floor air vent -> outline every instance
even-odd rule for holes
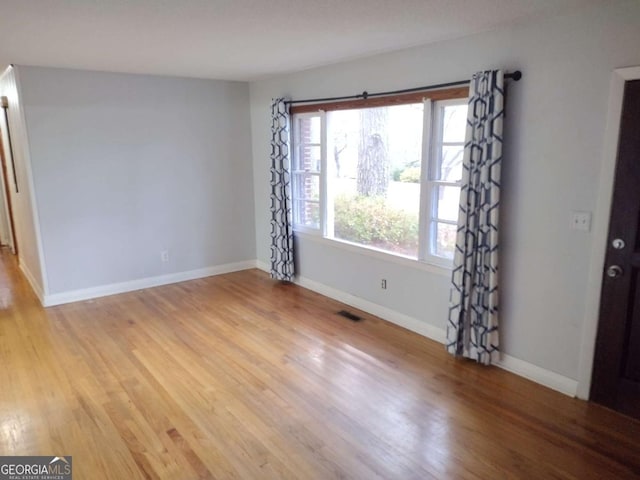
[[[340,310],[342,311],[337,312],[337,314],[346,318],[353,321],[360,321],[361,319],[362,318],[350,312],[345,310]]]

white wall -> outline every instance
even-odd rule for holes
[[[595,210],[610,74],[617,67],[640,64],[640,3],[633,1],[531,24],[521,25],[445,42],[254,82],[251,86],[251,108],[257,245],[258,260],[269,262],[269,148],[270,136],[269,105],[271,97],[287,95],[293,98],[309,98],[404,88],[469,78],[474,71],[490,68],[521,69],[525,77],[508,88],[502,210],[502,328],[503,350],[511,356],[572,379],[577,379],[582,324],[585,310],[591,234],[569,230],[570,210]],[[446,327],[449,275],[414,268],[341,250],[308,239],[298,239],[298,265],[302,276],[413,317],[436,327]],[[379,279],[388,278],[388,291],[380,290]]]
[[[255,259],[255,247],[249,107],[249,89],[246,83],[107,73],[21,66],[19,70],[26,118],[48,284],[47,294],[53,295]],[[170,261],[162,264],[159,253],[169,249]]]
[[[18,249],[19,264],[37,294],[41,297],[46,288],[42,258],[42,252],[40,240],[38,233],[38,218],[32,179],[29,147],[25,124],[23,103],[20,89],[19,72],[14,68],[8,68],[0,79],[0,95],[7,96],[9,103],[8,115],[18,187],[19,193],[15,191],[14,179],[6,127],[4,123],[4,113],[2,118],[3,130],[3,141],[7,163],[9,191],[11,196]]]

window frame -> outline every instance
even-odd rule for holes
[[[311,234],[318,234],[323,230],[324,220],[324,215],[323,211],[326,204],[326,188],[324,188],[326,181],[325,177],[326,165],[326,130],[325,126],[326,118],[323,111],[315,111],[296,114],[291,114],[292,143],[291,148],[291,188],[292,210],[293,227],[294,231],[300,231]],[[297,118],[316,118],[320,118],[320,144],[315,143],[301,144],[299,133],[296,128]],[[299,165],[299,155],[300,150],[303,145],[315,147],[320,146],[320,170],[318,171],[293,169]],[[300,202],[318,204],[319,220],[318,228],[302,224],[296,222],[296,215],[294,208]],[[310,175],[319,177],[319,196],[318,200],[314,200],[301,196],[296,196],[296,179],[305,175]]]
[[[439,100],[433,102],[429,113],[425,107],[425,135],[426,133],[426,122],[430,123],[429,127],[430,131],[428,138],[429,145],[423,146],[427,152],[427,159],[423,158],[423,176],[421,180],[421,196],[423,192],[426,198],[424,202],[424,215],[421,209],[420,220],[426,222],[424,234],[421,238],[425,244],[420,246],[420,251],[424,257],[420,260],[442,266],[451,266],[453,259],[436,254],[437,230],[437,224],[439,223],[457,226],[457,220],[455,221],[439,218],[437,210],[438,204],[435,198],[440,187],[462,187],[462,178],[458,181],[450,181],[438,179],[442,161],[441,149],[445,146],[460,146],[464,148],[465,142],[444,142],[443,120],[444,107],[468,104],[467,98]],[[427,164],[425,169],[425,159]]]
[[[294,156],[299,154],[299,147],[296,118],[320,117],[321,127],[321,156],[319,177],[320,187],[319,212],[319,229],[295,223],[295,211],[292,211],[294,222],[293,226],[294,232],[300,232],[309,237],[315,237],[356,248],[410,261],[450,269],[452,265],[452,259],[434,254],[437,238],[436,223],[458,224],[451,221],[438,219],[434,209],[438,206],[433,197],[439,186],[450,186],[461,187],[461,182],[448,182],[435,179],[438,163],[434,161],[440,153],[435,151],[440,144],[450,142],[434,141],[436,132],[442,140],[442,121],[438,122],[438,111],[440,106],[468,104],[468,86],[447,89],[419,92],[358,100],[292,106],[290,112],[292,120],[292,167],[298,162]],[[329,223],[330,217],[329,180],[327,159],[328,139],[326,111],[381,107],[416,103],[423,103],[424,107],[420,189],[419,240],[417,257],[408,256],[333,237]],[[292,189],[293,208],[302,199],[294,198]],[[292,183],[295,175],[300,175],[303,171],[294,172],[292,168]]]

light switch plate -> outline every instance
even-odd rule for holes
[[[571,215],[571,228],[574,230],[589,232],[591,224],[591,212],[577,211],[573,211]]]

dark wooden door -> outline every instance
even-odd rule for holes
[[[591,399],[633,417],[640,418],[640,215],[640,80],[626,82],[624,93],[616,171],[603,280],[599,322],[591,390]]]

